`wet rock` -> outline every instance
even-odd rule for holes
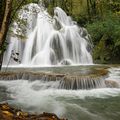
[[[107,87],[114,88],[119,88],[120,86],[117,81],[113,80],[106,80],[105,83]]]
[[[71,61],[66,59],[64,60],[62,60],[60,64],[63,65],[71,65]]]
[[[3,103],[5,104],[0,104],[0,120],[68,120],[66,119],[61,119],[57,117],[58,116],[52,113],[45,113],[45,112],[39,115],[31,114],[30,114],[26,112],[24,112],[20,110],[14,108],[8,105],[8,103]]]

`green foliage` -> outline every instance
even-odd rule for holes
[[[97,59],[101,59],[99,60],[104,63],[106,61],[108,61],[116,57],[119,57],[120,47],[120,16],[118,16],[110,12],[111,13],[106,14],[106,18],[105,16],[103,20],[97,20],[90,24],[89,22],[86,26],[88,30],[92,37],[94,45],[95,45],[95,47],[93,51],[93,55],[95,60]]]

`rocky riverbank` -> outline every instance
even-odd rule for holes
[[[8,103],[2,103],[4,104],[0,104],[0,120],[68,120],[66,119],[61,119],[57,117],[58,116],[52,113],[45,113],[45,112],[41,114],[38,115],[34,114],[30,114],[26,112],[22,112],[24,111],[11,107]]]

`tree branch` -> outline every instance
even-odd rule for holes
[[[16,13],[20,8],[25,1],[26,0],[22,0],[22,1],[15,10],[13,14],[10,19],[10,23],[8,24],[11,24],[13,19],[14,19],[14,17]]]

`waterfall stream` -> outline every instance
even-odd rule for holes
[[[67,15],[61,8],[57,7],[54,10],[54,15],[55,16],[51,17],[43,6],[40,6],[36,4],[30,4],[23,7],[23,9],[18,13],[21,15],[19,15],[22,20],[26,20],[27,24],[26,32],[25,33],[21,33],[22,29],[18,27],[17,23],[13,23],[15,24],[13,28],[14,34],[25,34],[27,39],[23,40],[22,40],[16,36],[11,35],[8,40],[10,44],[9,45],[7,50],[4,56],[4,64],[8,64],[8,62],[12,65],[20,64],[23,66],[31,66],[35,65],[39,66],[58,65],[82,64],[92,64],[93,62],[91,54],[91,51],[92,45],[89,38],[90,38],[89,34],[88,34],[86,29],[78,26],[75,21],[72,20],[70,16],[67,16]],[[18,61],[16,62],[14,57],[17,56],[19,60],[19,63]],[[14,60],[10,58],[13,56]],[[28,9],[26,12],[26,8]]]

